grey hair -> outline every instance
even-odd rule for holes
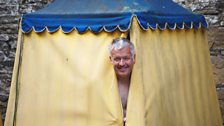
[[[113,40],[111,44],[110,43],[108,50],[109,48],[110,57],[112,55],[112,51],[113,49],[118,50],[120,50],[126,47],[127,46],[129,46],[130,47],[133,60],[134,60],[135,53],[135,49],[134,46],[128,39],[124,38],[117,38]]]

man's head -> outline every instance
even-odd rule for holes
[[[115,72],[118,78],[129,78],[131,74],[133,66],[135,63],[135,51],[134,46],[128,39],[124,38],[117,38],[113,40],[113,41],[109,47],[110,57],[111,63],[113,64]]]

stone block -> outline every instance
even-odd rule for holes
[[[18,24],[19,22],[20,15],[12,15],[14,16],[10,15],[3,15],[5,16],[1,15],[0,16],[0,23],[3,24]]]
[[[9,40],[9,36],[6,34],[0,34],[0,42],[5,42]]]
[[[205,18],[208,24],[211,25],[218,25],[219,21],[219,19],[218,15],[205,15]]]
[[[17,4],[19,2],[17,1],[21,1],[19,0],[0,0],[0,4]]]
[[[3,52],[4,51],[0,51],[0,61],[4,61],[6,58],[6,57]]]
[[[220,88],[217,89],[217,93],[220,107],[221,114],[224,115],[224,84],[220,84]],[[222,116],[223,121],[224,120],[224,116]]]
[[[0,4],[0,15],[18,15],[19,5],[18,4],[12,5],[14,4]]]
[[[221,53],[222,56],[224,56],[224,50],[222,50]]]
[[[211,26],[208,30],[208,40],[210,49],[215,50],[213,49],[224,48],[224,36],[223,38],[224,34],[224,28],[215,26],[216,27]]]
[[[215,82],[217,84],[224,84],[224,56],[219,55],[217,56],[211,56],[211,59],[213,71]]]
[[[7,24],[3,25],[0,25],[0,33],[5,34],[18,34],[18,24]]]

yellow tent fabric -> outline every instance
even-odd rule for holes
[[[123,126],[122,109],[116,79],[113,68],[109,60],[108,46],[115,37],[124,36],[121,32],[117,31],[112,33],[102,32],[95,34],[91,32],[80,34],[75,31],[65,35],[61,30],[51,34],[47,32],[24,34],[20,31],[17,50],[9,101],[7,111],[5,126],[89,126]],[[134,67],[128,99],[127,118],[126,126],[221,126],[222,122],[214,85],[207,44],[206,33],[204,29],[170,30],[151,30],[143,31],[139,27],[135,19],[130,32],[130,37],[136,48],[136,53],[137,61]]]
[[[222,123],[215,86],[213,78],[206,34],[206,30],[202,29],[166,30],[162,31],[158,30],[153,31],[153,30],[144,31],[139,28],[138,24],[135,20],[131,31],[132,40],[136,44],[137,63],[135,67],[138,72],[139,70],[139,81],[144,93],[144,100],[145,114],[144,112],[145,121],[144,119],[145,126],[222,126]],[[128,104],[128,108],[135,107],[131,104]],[[130,115],[134,121],[134,115]]]
[[[0,112],[0,126],[4,125],[3,124],[2,121],[2,117]]]

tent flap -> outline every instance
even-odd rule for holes
[[[113,1],[99,0],[92,2],[89,0],[78,1],[70,0],[71,1],[63,0],[56,0],[45,8],[33,13],[23,15],[22,20],[22,24],[21,28],[24,33],[27,33],[33,30],[36,32],[41,32],[45,30],[49,32],[54,32],[61,28],[64,33],[68,33],[74,30],[76,30],[81,33],[89,30],[95,32],[99,32],[103,30],[107,32],[112,32],[117,29],[123,32],[129,30],[131,22],[134,16],[137,18],[138,22],[142,29],[146,30],[150,28],[152,29],[156,29],[158,28],[162,30],[167,29],[171,29],[198,28],[203,27],[207,28],[207,24],[205,19],[203,15],[196,14],[182,7],[170,0],[163,1],[163,0],[158,1],[154,0],[147,1],[139,0],[129,0]],[[83,7],[84,3],[89,3],[88,7]]]

